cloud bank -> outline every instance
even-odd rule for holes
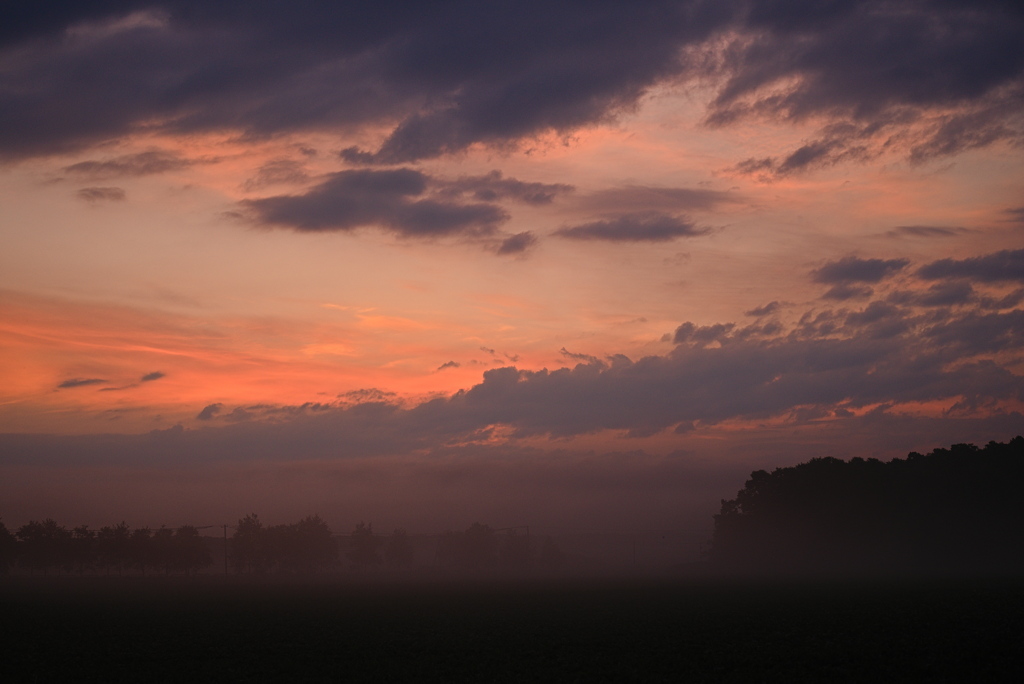
[[[779,175],[875,155],[895,147],[913,162],[1022,138],[1024,102],[1024,11],[1017,3],[922,0],[896,4],[877,0],[813,4],[802,0],[665,0],[636,6],[613,2],[520,2],[497,5],[457,1],[427,8],[403,2],[354,2],[329,8],[310,1],[208,4],[194,0],[123,0],[103,3],[69,3],[9,12],[0,38],[0,157],[13,159],[81,149],[143,130],[175,134],[229,130],[256,137],[311,130],[355,131],[384,126],[386,133],[376,149],[347,149],[343,157],[356,164],[400,164],[461,152],[474,145],[509,146],[545,133],[565,134],[627,114],[657,84],[699,82],[713,85],[705,123],[718,127],[754,117],[820,123],[819,135],[794,150],[739,163],[738,170]],[[74,172],[148,174],[175,162],[153,158],[88,162]]]

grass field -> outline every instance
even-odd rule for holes
[[[256,682],[261,681],[632,682],[966,682],[1024,681],[1024,581],[720,582],[705,580],[592,580],[358,581],[268,581],[245,584],[219,578],[8,578],[0,578],[2,672],[4,681]]]

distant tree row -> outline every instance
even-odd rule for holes
[[[561,565],[562,559],[560,550],[550,537],[545,537],[539,550],[534,548],[528,535],[515,528],[504,530],[502,534],[486,525],[475,523],[462,532],[447,532],[439,538],[437,548],[438,563],[444,566],[472,570],[497,567],[513,570],[522,570],[538,564],[546,569],[555,569]]]
[[[335,565],[338,557],[338,549],[329,526],[318,516],[308,516],[296,523],[265,527],[254,513],[239,520],[231,542],[230,558],[236,572],[253,573],[264,573],[272,570],[309,573],[323,570]]]
[[[48,518],[40,522],[31,521],[12,534],[0,520],[0,573],[8,573],[13,567],[23,568],[33,573],[66,572],[82,573],[95,571],[122,574],[126,571],[136,572],[193,573],[211,564],[210,553],[197,528],[186,525],[173,530],[168,528],[153,530],[146,528],[132,529],[125,523],[93,530],[83,525],[69,529]]]
[[[873,459],[854,458],[847,462],[833,458],[818,458],[793,467],[755,471],[734,500],[723,501],[715,522],[711,559],[718,566],[741,571],[826,571],[833,572],[884,571],[943,572],[972,571],[1017,572],[1024,570],[1024,511],[1021,488],[1024,478],[1024,437],[1018,436],[1006,444],[993,442],[980,449],[970,444],[959,444],[924,455],[914,452],[906,458],[883,462]]]
[[[194,526],[154,529],[144,528],[132,529],[125,523],[93,530],[85,526],[68,529],[49,518],[40,522],[32,521],[11,533],[0,520],[0,575],[15,568],[35,574],[64,573],[146,574],[151,573],[194,573],[212,564],[208,542]],[[317,515],[308,516],[295,523],[265,526],[255,513],[240,519],[230,540],[227,558],[236,574],[313,573],[335,569],[344,564],[363,571],[384,567],[396,570],[413,568],[416,558],[413,537],[399,528],[386,536],[376,535],[370,524],[359,523],[348,536],[347,549],[343,557],[329,525]],[[496,530],[476,522],[463,532],[447,532],[437,537],[431,563],[446,568],[472,571],[495,568],[518,570],[538,566],[553,570],[561,565],[562,555],[557,545],[547,536],[537,549],[521,528]]]
[[[413,567],[416,556],[411,536],[404,529],[396,529],[386,537],[375,534],[370,524],[359,523],[348,536],[348,548],[344,558],[340,560],[337,546],[325,522],[315,515],[289,525],[264,526],[256,514],[252,514],[240,519],[231,540],[230,557],[234,570],[239,573],[256,574],[270,572],[316,572],[336,566],[338,562],[347,560],[355,569],[364,571],[384,567],[401,570]],[[475,523],[463,532],[446,532],[438,538],[435,557],[437,564],[444,567],[472,570],[500,567],[511,569],[522,569],[532,566],[537,559],[546,567],[555,568],[561,563],[561,553],[550,538],[546,538],[538,558],[531,547],[529,537],[511,529],[500,535],[488,526]]]

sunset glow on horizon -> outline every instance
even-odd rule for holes
[[[218,3],[123,1],[19,10],[0,32],[0,514],[8,524],[53,514],[94,519],[101,500],[148,525],[185,514],[182,496],[199,516],[234,519],[258,505],[283,516],[315,508],[341,527],[362,519],[435,528],[486,520],[501,524],[567,525],[590,519],[628,526],[708,527],[717,501],[733,494],[751,469],[788,465],[816,456],[891,458],[959,442],[1006,441],[1024,429],[1024,12],[1003,2],[830,3],[683,0],[644,4],[448,4],[425,13],[412,4]]]

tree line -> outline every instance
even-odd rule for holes
[[[1024,479],[1024,437],[1019,436],[1006,443],[991,442],[981,449],[971,444],[958,444],[923,455],[914,451],[902,460],[816,458],[793,467],[754,471],[734,500],[723,500],[715,520],[710,559],[719,568],[742,572],[979,572],[1024,572],[1024,510],[1020,486]]]
[[[0,572],[5,574],[16,567],[35,573],[64,572],[81,574],[98,571],[106,574],[132,572],[143,574],[154,572],[191,574],[211,564],[210,552],[197,527],[187,525],[172,529],[163,527],[156,530],[145,528],[132,529],[125,523],[93,530],[84,525],[69,529],[48,518],[40,522],[31,521],[12,534],[0,520]]]
[[[69,529],[48,518],[40,522],[31,521],[11,533],[0,519],[0,575],[16,569],[34,574],[66,573],[139,574],[193,574],[211,565],[210,538],[201,536],[199,527],[187,525],[174,529],[131,528],[124,522],[94,530],[82,525]],[[358,523],[349,535],[343,550],[326,522],[316,514],[293,523],[265,526],[255,513],[241,518],[227,544],[227,563],[236,574],[305,574],[336,570],[346,567],[362,570],[385,568],[401,570],[414,567],[417,555],[412,535],[399,528],[386,537],[376,534],[370,524]],[[528,534],[521,534],[520,529],[498,530],[476,522],[464,531],[439,534],[430,564],[453,569],[478,570],[486,568],[522,569],[537,566],[553,569],[561,564],[561,552],[549,536],[536,549]]]

